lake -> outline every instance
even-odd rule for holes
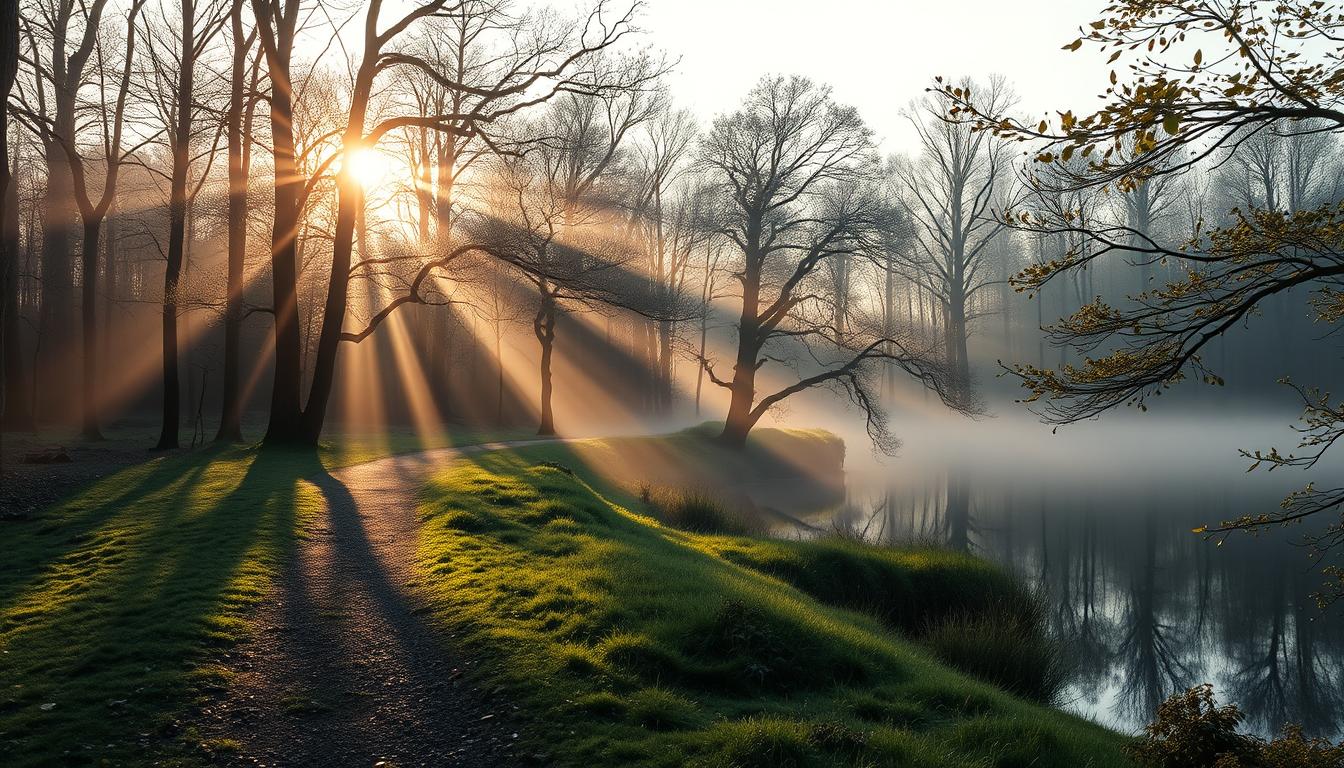
[[[898,457],[871,457],[861,435],[848,435],[846,501],[810,508],[791,503],[786,485],[752,490],[757,502],[802,521],[779,534],[807,536],[840,527],[881,543],[929,542],[960,549],[997,561],[1043,592],[1052,630],[1067,652],[1072,670],[1062,707],[1128,733],[1139,730],[1167,695],[1201,682],[1213,682],[1219,703],[1235,702],[1247,715],[1246,728],[1268,736],[1286,722],[1300,722],[1310,735],[1344,737],[1344,602],[1322,613],[1310,597],[1324,579],[1300,542],[1306,528],[1277,529],[1258,537],[1235,535],[1220,546],[1190,532],[1198,525],[1276,509],[1283,496],[1315,477],[1319,486],[1344,476],[1339,456],[1309,474],[1289,469],[1249,472],[1237,448],[1293,447],[1292,415],[1239,414],[1225,418],[1160,419],[1149,414],[1063,427],[1054,435],[1048,427],[1016,417],[968,421],[912,420],[899,429],[905,443]]]

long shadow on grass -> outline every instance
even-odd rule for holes
[[[282,756],[298,764],[367,764],[375,760],[441,762],[465,747],[478,753],[484,750],[477,725],[483,712],[471,694],[455,686],[452,660],[446,655],[442,639],[422,616],[406,583],[414,578],[415,500],[419,485],[408,478],[424,461],[415,457],[396,457],[329,473],[319,467],[307,478],[323,497],[325,510],[286,564],[277,587],[275,609],[261,619],[263,635],[252,652],[258,666],[243,687],[270,726],[236,731],[249,752]]]
[[[0,763],[20,766],[107,760],[119,764],[144,757],[176,735],[172,715],[184,708],[195,685],[190,670],[217,645],[237,640],[243,631],[242,613],[261,595],[270,569],[292,542],[297,480],[310,469],[260,453],[232,450],[164,460],[144,474],[110,478],[81,496],[77,513],[50,520],[44,533],[17,542],[34,569],[6,587],[0,622],[0,644],[6,651],[0,707]]]

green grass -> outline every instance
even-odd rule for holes
[[[654,517],[661,523],[685,531],[712,534],[763,535],[769,531],[757,512],[744,506],[731,506],[711,491],[696,488],[685,489],[662,486],[651,486],[647,485],[640,486],[638,495],[642,506],[640,510]]]
[[[154,460],[115,474],[29,522],[7,525],[6,566],[0,576],[0,762],[12,766],[94,762],[127,763],[175,742],[180,735],[175,716],[199,693],[225,684],[227,671],[209,661],[247,632],[246,611],[265,593],[282,555],[291,547],[298,523],[320,507],[316,489],[299,479],[322,470],[315,455],[234,448]]]
[[[71,763],[143,764],[165,753],[176,756],[200,739],[181,725],[183,713],[201,696],[224,688],[229,673],[219,662],[222,652],[246,636],[250,609],[264,595],[304,521],[323,507],[319,491],[306,480],[330,469],[397,452],[515,437],[463,432],[424,442],[406,431],[333,440],[316,453],[239,447],[209,447],[195,452],[153,458],[77,490],[67,500],[24,521],[0,524],[0,765],[21,767]]]
[[[899,632],[1011,598],[1016,587],[997,570],[973,558],[931,550],[879,550],[844,541],[802,542],[758,540],[682,532],[630,511],[640,507],[626,488],[629,460],[615,483],[588,467],[615,468],[594,459],[676,452],[676,446],[630,439],[498,451],[464,458],[438,474],[425,491],[419,552],[437,620],[456,633],[485,664],[478,674],[529,715],[529,749],[565,765],[730,766],[894,765],[899,766],[1125,766],[1118,734],[1016,697],[946,667]]]
[[[459,462],[428,489],[420,553],[433,578],[438,619],[465,635],[498,683],[535,718],[525,737],[566,763],[673,765],[907,764],[916,765],[1117,765],[1115,734],[1021,701],[949,670],[894,630],[935,620],[949,595],[962,602],[1009,591],[1001,575],[978,561],[935,551],[877,552],[845,541],[810,544],[686,534],[627,511],[639,505],[620,488],[655,471],[662,482],[712,472],[739,474],[833,464],[844,448],[821,433],[766,431],[745,458],[727,455],[707,442],[702,428],[665,439],[617,439],[489,453]],[[307,480],[329,469],[397,452],[525,435],[460,434],[428,443],[407,434],[335,440],[316,454],[231,446],[157,458],[99,481],[30,520],[4,524],[0,584],[0,765],[191,763],[238,748],[226,740],[205,741],[187,725],[192,705],[225,689],[229,673],[221,654],[248,634],[250,614],[294,544],[300,524],[321,509],[321,494]],[[606,468],[602,481],[586,467]]]

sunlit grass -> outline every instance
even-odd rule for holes
[[[209,662],[215,654],[245,636],[247,611],[264,595],[284,553],[291,548],[297,525],[320,507],[320,496],[303,478],[321,469],[314,454],[263,452],[232,448],[155,460],[115,474],[29,522],[7,525],[6,566],[0,574],[0,760],[10,766],[109,761],[112,765],[136,762],[178,743],[182,734],[177,717],[197,693],[224,684],[227,672]]]
[[[486,666],[480,674],[528,713],[530,748],[564,764],[673,766],[690,765],[776,766],[803,765],[1052,766],[1123,765],[1118,735],[1063,713],[1026,702],[944,667],[892,626],[929,620],[952,608],[935,602],[1008,582],[984,563],[952,553],[878,551],[850,543],[775,542],[680,532],[632,512],[637,502],[612,488],[584,464],[582,444],[502,451],[465,458],[439,474],[426,490],[420,555],[438,621],[466,640]],[[868,573],[875,588],[876,607],[848,598],[846,580]]]
[[[241,447],[213,447],[190,453],[159,457],[94,482],[65,501],[24,521],[3,523],[3,566],[0,570],[0,766],[21,766],[108,761],[112,764],[137,764],[200,742],[184,723],[184,714],[199,695],[223,688],[229,671],[218,663],[220,652],[247,636],[251,608],[265,595],[304,520],[320,512],[323,500],[309,481],[323,471],[391,454],[499,438],[497,433],[446,432],[427,437],[403,430],[333,440],[317,453]],[[137,433],[120,430],[116,439],[134,444]]]

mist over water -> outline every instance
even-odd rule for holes
[[[920,417],[897,424],[904,444],[898,457],[874,458],[860,434],[848,434],[846,501],[819,507],[790,506],[788,493],[762,493],[761,503],[797,517],[809,527],[789,526],[778,535],[809,536],[839,527],[882,543],[923,542],[965,550],[1004,565],[1045,595],[1051,629],[1066,651],[1072,672],[1061,702],[1064,708],[1129,733],[1138,730],[1167,695],[1204,682],[1213,683],[1220,701],[1236,703],[1247,715],[1247,728],[1268,737],[1287,722],[1300,722],[1308,733],[1338,738],[1344,731],[1344,619],[1338,610],[1321,611],[1311,597],[1323,578],[1300,540],[1308,528],[1277,529],[1258,537],[1232,536],[1220,546],[1190,532],[1195,526],[1276,509],[1283,496],[1314,478],[1319,483],[1342,476],[1338,457],[1309,473],[1291,470],[1245,472],[1250,462],[1238,456],[1238,448],[1294,447],[1293,413],[1239,409],[1195,416],[1123,415],[1061,428],[1056,432],[1019,413],[976,421]]]

